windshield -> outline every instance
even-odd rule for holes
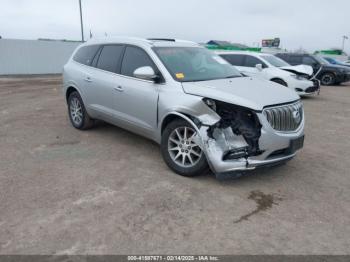
[[[328,61],[321,57],[315,55],[312,57],[320,63],[320,64],[325,65],[330,64]]]
[[[333,64],[337,64],[340,63],[336,60],[332,58],[328,57],[324,57],[324,59],[328,61],[329,63]]]
[[[269,55],[261,55],[261,59],[262,58],[272,65],[272,66],[279,67],[290,66],[290,64],[289,64],[283,60],[275,56]]]
[[[325,59],[329,62],[333,64],[343,65],[345,63],[341,61],[334,58],[327,57],[326,59],[324,56],[324,60]]]
[[[242,77],[239,71],[222,58],[214,53],[204,48],[196,47],[154,47],[153,49],[156,53],[174,79],[179,82],[202,81],[210,80],[227,78]]]

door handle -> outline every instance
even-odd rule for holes
[[[116,86],[118,87],[114,87],[114,91],[115,90],[119,92],[123,92],[125,90],[121,87],[123,86]]]
[[[91,77],[87,76],[84,80],[87,82],[92,82],[92,81]]]

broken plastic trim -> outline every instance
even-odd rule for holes
[[[238,136],[242,135],[248,146],[245,148],[235,149],[225,153],[223,159],[235,159],[243,157],[254,156],[261,154],[262,152],[259,147],[259,139],[261,135],[261,125],[256,114],[252,110],[238,106],[223,102],[214,100],[216,112],[221,118],[217,123],[211,126],[207,130],[207,134],[209,138],[215,139],[213,134],[214,134],[215,129],[223,129],[230,128],[234,134]]]

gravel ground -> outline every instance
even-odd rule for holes
[[[65,103],[61,91],[61,77],[50,77],[29,78],[0,78],[0,85],[0,239],[0,254],[216,254],[350,254],[350,138],[350,85],[323,88],[320,96],[304,99],[307,122],[305,146],[295,159],[280,167],[255,171],[242,178],[219,181],[210,174],[196,178],[186,178],[173,174],[162,161],[158,145],[141,137],[107,124],[100,124],[94,129],[84,132],[73,129],[68,120]]]

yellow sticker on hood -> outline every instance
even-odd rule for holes
[[[176,73],[176,78],[181,79],[185,77],[183,73]]]

